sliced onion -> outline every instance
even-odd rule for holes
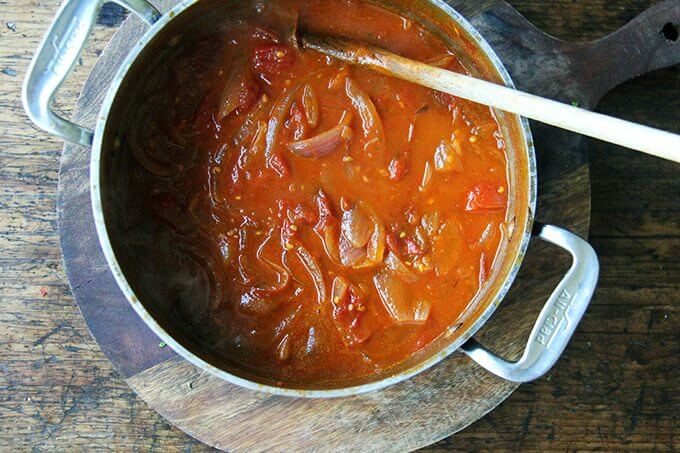
[[[394,275],[389,270],[383,270],[374,276],[374,283],[381,300],[394,322],[399,325],[410,324],[422,324],[428,319],[430,303],[423,301],[413,301],[411,292],[406,284]]]
[[[319,158],[324,157],[332,152],[350,137],[352,133],[350,127],[343,124],[338,125],[309,139],[292,142],[287,145],[290,151],[301,157],[310,158]]]
[[[293,308],[288,310],[287,314],[279,321],[274,330],[274,336],[278,338],[288,329],[293,325],[302,309],[302,304],[301,302]]]
[[[225,85],[220,96],[219,104],[219,108],[217,116],[218,121],[221,121],[231,113],[243,104],[246,98],[245,93],[247,89],[248,77],[250,77],[250,71],[245,59],[241,58],[233,62],[228,73]]]
[[[264,119],[263,117],[270,100],[269,96],[263,94],[252,109],[250,109],[241,125],[236,132],[234,136],[234,142],[236,146],[240,146],[256,133],[259,123]]]
[[[422,323],[426,322],[429,316],[431,304],[428,300],[422,300],[415,303],[414,316],[414,323]]]
[[[328,257],[336,264],[340,264],[340,255],[338,247],[338,242],[339,232],[338,223],[333,213],[332,207],[328,195],[321,189],[316,198],[318,210],[318,221],[314,228],[321,239]]]
[[[366,142],[364,146],[365,151],[370,154],[383,152],[385,144],[384,132],[382,123],[376,108],[369,96],[363,91],[359,85],[347,76],[345,86],[345,90],[347,95],[351,100],[361,119],[363,129]]]
[[[431,255],[434,267],[435,273],[438,277],[445,276],[457,266],[459,258],[463,245],[463,239],[462,228],[459,222],[453,219],[444,223],[440,229],[439,234],[435,236],[432,242],[432,251]]]
[[[366,261],[355,267],[359,268],[371,267],[382,262],[385,248],[386,235],[383,223],[379,218],[371,206],[360,200],[358,204],[368,215],[374,224],[374,228],[373,233],[367,245],[366,252],[367,254]]]
[[[303,246],[298,243],[295,247],[296,253],[311,276],[317,292],[317,300],[320,305],[325,301],[327,296],[325,283],[322,271],[319,265],[309,251]]]
[[[265,154],[267,167],[272,169],[280,176],[287,176],[289,172],[288,168],[283,157],[276,149],[277,139],[287,114],[294,99],[306,83],[305,81],[301,81],[288,91],[281,94],[274,103],[270,116],[266,138]],[[325,71],[310,73],[306,80],[322,75]]]
[[[269,298],[274,295],[284,290],[288,285],[290,281],[290,274],[286,269],[270,260],[264,256],[264,249],[274,236],[271,230],[267,237],[259,247],[256,252],[256,259],[261,268],[276,275],[276,281],[270,284],[254,286],[250,291],[242,296],[240,305],[245,311],[260,314],[269,313],[269,307],[273,304],[277,307]],[[238,258],[238,271],[244,284],[250,286],[259,279],[254,278],[252,274],[256,271],[249,258],[244,252],[248,242],[248,236],[246,228],[242,227],[240,231],[239,245],[242,253]]]
[[[338,230],[337,223],[333,223],[326,226],[323,231],[319,232],[326,252],[331,261],[337,264],[341,264],[340,250],[338,244]]]
[[[387,267],[391,270],[393,274],[397,276],[407,283],[413,283],[418,280],[418,276],[393,252],[388,252],[385,259],[385,263]]]
[[[287,176],[287,170],[280,165],[281,156],[276,156],[276,144],[278,136],[290,107],[291,103],[302,87],[303,83],[299,83],[290,90],[281,94],[275,102],[270,115],[266,137],[265,155],[266,159],[267,167],[272,169],[277,172],[280,176]]]
[[[318,125],[319,117],[319,112],[318,101],[316,96],[310,84],[306,84],[303,91],[302,96],[302,103],[305,113],[307,121],[310,127],[314,128]]]
[[[338,227],[337,222],[333,217],[332,221],[324,220],[324,229],[316,229],[323,241],[327,253],[333,261],[347,267],[358,269],[372,267],[382,262],[385,249],[386,235],[383,224],[371,206],[363,202],[358,202],[355,211],[361,213],[362,219],[357,221],[361,223],[361,227],[357,222],[356,232],[353,225],[353,214],[347,214],[350,210],[346,211],[343,215],[343,226]],[[364,223],[368,224],[369,238],[365,238]],[[356,244],[363,244],[357,248]]]
[[[224,301],[222,283],[224,275],[223,271],[224,267],[216,254],[210,251],[206,254],[198,253],[196,247],[183,241],[179,241],[167,256],[164,252],[156,258],[164,261],[167,260],[168,266],[175,266],[179,273],[161,274],[154,275],[163,281],[163,288],[169,289],[178,300],[190,301],[194,304],[200,303],[209,306],[211,310],[217,309]],[[206,294],[202,290],[207,290]]]
[[[440,219],[439,210],[434,212],[430,214],[424,214],[421,220],[421,225],[425,230],[431,239],[438,232],[441,224]]]
[[[239,306],[241,310],[250,315],[266,315],[270,314],[280,307],[280,303],[267,299],[257,295],[252,292],[249,292],[242,295]]]
[[[349,289],[349,283],[343,276],[338,276],[334,279],[332,288],[331,299],[333,305],[337,307],[338,303],[344,299]]]
[[[267,126],[264,121],[259,121],[256,131],[250,146],[250,152],[251,156],[257,155],[264,151],[266,144],[266,136]]]
[[[462,160],[462,150],[459,142],[455,139],[451,140],[442,140],[435,151],[434,158],[434,163],[436,171],[446,173],[453,171],[463,171]]]
[[[289,358],[290,354],[290,335],[286,334],[280,342],[277,347],[277,359],[280,361],[285,361]]]
[[[431,181],[433,172],[430,163],[428,162],[430,161],[426,162],[424,167],[423,174],[419,188],[419,189],[422,193],[424,191],[428,188]]]
[[[238,164],[235,170],[246,169],[256,156],[261,155],[264,151],[266,136],[267,126],[264,121],[259,121],[253,135],[250,143],[246,146],[242,147],[237,160]]]
[[[316,199],[318,211],[318,221],[314,229],[322,230],[326,229],[326,227],[335,222],[335,217],[333,213],[333,209],[331,205],[330,200],[327,194],[323,190],[319,190]]]
[[[416,244],[420,250],[426,250],[428,247],[428,238],[425,229],[421,226],[416,226],[414,233],[414,239]]]
[[[338,241],[338,246],[341,265],[348,267],[361,267],[361,264],[366,261],[367,253],[365,248],[355,247],[350,242],[342,233]]]
[[[341,233],[348,239],[352,246],[357,248],[364,247],[368,242],[373,231],[373,223],[367,214],[358,205],[354,205],[351,209],[343,212],[341,228]]]
[[[265,288],[257,288],[253,290],[259,293],[266,293],[268,296],[279,292],[286,288],[290,280],[290,274],[286,269],[270,260],[265,257],[263,252],[266,245],[273,237],[273,231],[270,231],[270,233],[257,250],[256,257],[259,261],[261,263],[272,271],[277,275],[277,283]]]
[[[317,335],[316,330],[314,327],[310,327],[308,331],[307,340],[305,345],[304,356],[314,355],[319,349],[319,344],[318,346],[319,340],[317,339],[318,333]]]

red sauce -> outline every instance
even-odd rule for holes
[[[339,381],[360,377],[398,364],[453,326],[487,279],[502,236],[507,202],[506,159],[502,135],[490,109],[358,67],[349,67],[320,54],[295,48],[291,35],[296,27],[347,36],[462,73],[465,69],[445,45],[411,20],[355,0],[277,0],[270,2],[249,2],[223,19],[223,26],[170,52],[163,67],[145,88],[135,131],[124,139],[139,162],[153,177],[153,187],[142,203],[162,234],[171,233],[177,245],[202,266],[210,281],[210,304],[192,328],[218,352],[243,369],[283,381],[308,382]]]

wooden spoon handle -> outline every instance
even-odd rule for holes
[[[382,49],[368,46],[325,35],[306,34],[300,37],[302,45],[306,48],[318,51],[349,63],[369,67],[384,74],[402,79],[440,91],[558,127],[619,145],[648,154],[680,163],[680,135],[675,134],[590,111],[447,70],[435,67],[391,53]]]

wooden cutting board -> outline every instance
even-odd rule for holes
[[[384,390],[351,398],[327,400],[305,400],[271,396],[245,390],[217,379],[183,360],[167,347],[159,348],[159,340],[143,323],[128,304],[108,270],[96,236],[89,200],[89,150],[67,143],[62,154],[58,208],[61,244],[71,289],[95,340],[130,385],[148,404],[181,429],[209,445],[231,451],[284,449],[403,450],[425,446],[460,430],[482,417],[510,395],[517,385],[497,379],[458,353],[419,376]],[[489,0],[476,2],[459,0],[449,1],[476,26],[501,57],[519,88],[592,109],[607,91],[628,78],[680,61],[680,48],[671,44],[663,32],[666,23],[680,23],[680,1],[672,0],[657,5],[614,34],[592,43],[575,44],[563,42],[539,32],[504,1]],[[590,187],[585,141],[579,136],[533,123],[539,168],[539,220],[567,227],[585,237],[589,231]],[[563,257],[557,257],[555,248],[533,243],[515,284],[506,299],[478,336],[486,345],[510,358],[520,353],[538,311],[569,262]],[[146,29],[135,17],[125,22],[102,55],[83,88],[75,118],[92,128],[106,89],[123,58]],[[166,12],[175,2],[167,0],[157,5]]]

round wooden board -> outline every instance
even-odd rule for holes
[[[307,400],[273,396],[247,390],[222,381],[190,364],[168,348],[158,348],[159,341],[134,312],[117,287],[100,250],[92,218],[89,193],[89,150],[67,143],[61,161],[58,212],[62,250],[72,292],[96,342],[129,384],[148,404],[176,426],[209,445],[231,451],[302,449],[372,450],[409,450],[428,445],[465,428],[501,403],[517,387],[482,370],[461,354],[456,354],[419,376],[384,390],[350,398],[326,400]],[[664,17],[663,5],[656,7],[606,39],[591,44],[571,45],[542,34],[503,1],[464,2],[450,1],[475,24],[500,55],[520,88],[591,108],[608,89],[635,74],[666,65],[651,32]],[[585,143],[581,137],[533,124],[539,164],[539,220],[566,227],[587,237],[590,209],[590,186]],[[517,356],[523,348],[527,334],[541,306],[569,263],[563,256],[556,260],[555,249],[542,244],[532,244],[519,276],[507,298],[478,336],[488,347],[510,358]],[[119,29],[89,76],[79,99],[76,118],[81,124],[93,126],[106,89],[127,52],[147,29],[133,16]],[[651,35],[641,50],[632,37],[643,37]],[[167,0],[156,5],[165,12],[175,3]],[[624,52],[635,44],[638,53]],[[612,54],[628,56],[613,59]]]

